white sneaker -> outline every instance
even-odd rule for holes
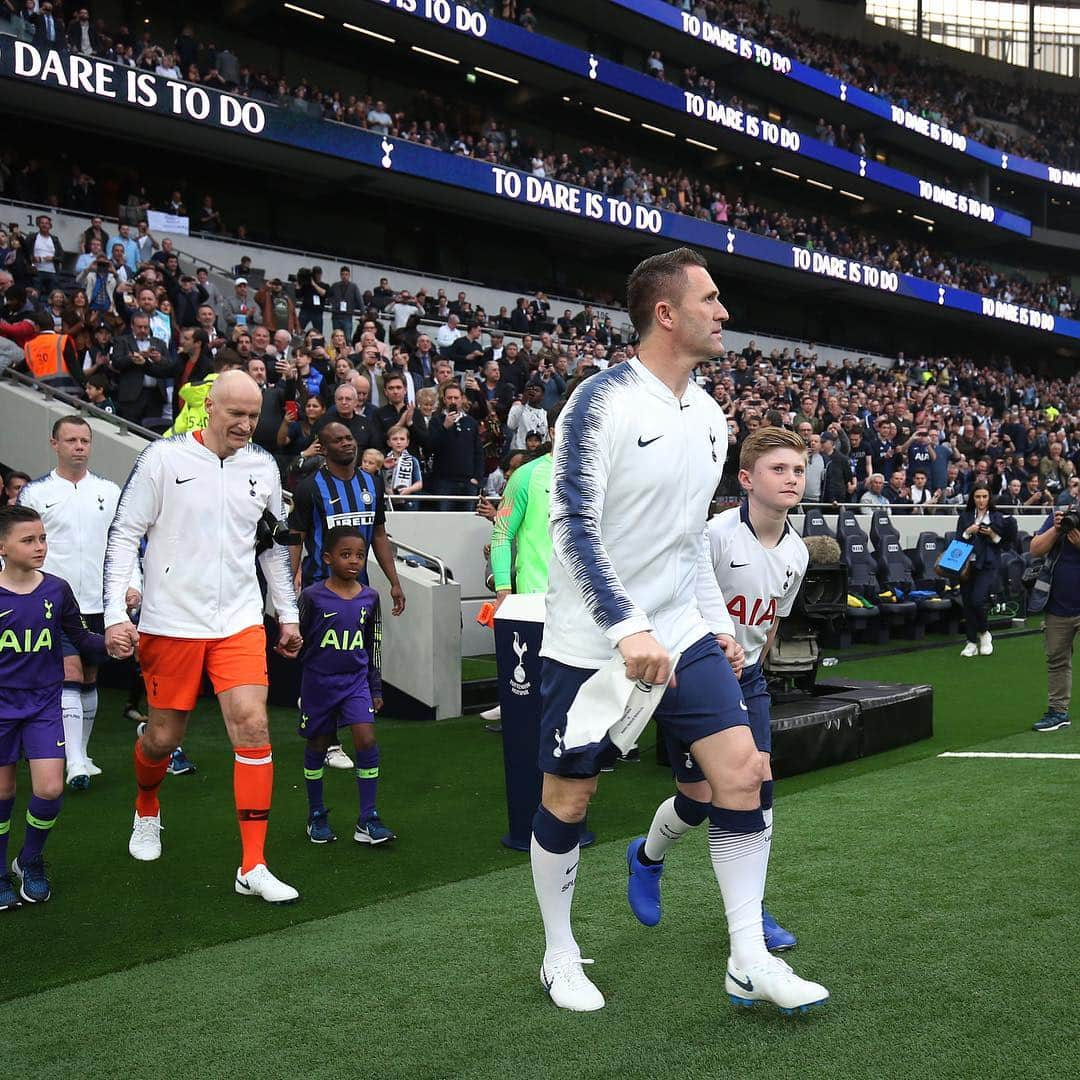
[[[288,904],[299,900],[299,894],[296,889],[276,878],[269,870],[265,864],[258,864],[244,876],[238,868],[235,880],[235,890],[239,895],[258,896],[273,904]]]
[[[733,1004],[750,1008],[756,1001],[767,1001],[773,1003],[785,1014],[808,1011],[810,1007],[827,1003],[829,992],[822,985],[802,979],[796,975],[788,964],[776,956],[769,955],[757,963],[743,970],[736,968],[729,956],[724,986]]]
[[[141,861],[154,861],[161,857],[162,849],[160,834],[162,829],[160,812],[157,816],[141,816],[135,813],[132,832],[128,846],[129,854],[134,858]]]
[[[979,652],[979,646],[974,642],[968,642],[963,649],[960,655],[966,658],[977,656]]]
[[[481,712],[480,717],[484,720],[490,722],[501,720],[501,705],[497,705],[492,708]]]
[[[550,961],[545,959],[540,971],[540,983],[558,1007],[571,1011],[588,1012],[604,1008],[605,1000],[602,994],[585,974],[581,966],[595,962],[590,959],[583,959],[578,956],[567,956]]]
[[[329,747],[326,754],[325,762],[326,766],[338,769],[352,769],[354,763],[343,750],[341,745]]]
[[[978,651],[979,655],[991,655],[993,651],[992,637],[989,631],[979,633],[978,640]]]
[[[85,766],[87,775],[91,777],[101,776],[103,770],[95,764],[92,759],[87,758]]]

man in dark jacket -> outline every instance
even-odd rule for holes
[[[855,483],[848,459],[835,448],[836,435],[830,430],[826,429],[821,435],[821,455],[825,462],[825,469],[822,481],[822,491],[821,498],[822,502],[841,503],[846,502],[855,489]]]
[[[442,410],[436,417],[433,425],[432,446],[434,457],[432,473],[434,493],[445,496],[478,495],[483,477],[484,455],[478,426],[475,420],[465,412],[462,390],[455,382],[445,383],[441,392]],[[443,511],[472,511],[475,507],[474,501],[443,499],[438,508]]]
[[[165,401],[166,381],[176,373],[176,366],[170,358],[168,343],[150,336],[150,319],[145,313],[138,311],[131,317],[131,333],[120,337],[116,342],[111,362],[116,378],[116,400],[120,416],[139,424],[146,418],[160,415]]]

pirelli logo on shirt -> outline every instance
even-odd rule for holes
[[[371,527],[375,522],[375,514],[372,509],[360,512],[349,512],[330,515],[326,517],[327,530],[338,526]]]

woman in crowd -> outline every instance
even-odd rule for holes
[[[998,512],[989,484],[978,481],[971,489],[964,510],[959,514],[956,531],[957,538],[972,545],[974,549],[960,587],[964,614],[967,643],[961,653],[963,657],[992,654],[993,648],[987,613],[990,594],[999,587],[1001,570],[1001,552],[1014,542],[1017,532],[1016,519]]]

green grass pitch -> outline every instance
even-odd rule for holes
[[[1046,704],[1040,637],[1001,640],[992,659],[960,660],[957,648],[841,663],[832,676],[934,683],[935,738],[880,756],[778,783],[769,908],[801,938],[789,962],[832,991],[828,1007],[788,1020],[768,1006],[736,1011],[722,992],[727,937],[702,829],[686,837],[668,859],[661,926],[640,928],[625,905],[624,843],[645,828],[671,781],[650,755],[603,777],[590,819],[599,841],[583,855],[575,906],[576,933],[609,1005],[596,1015],[560,1014],[538,987],[542,942],[526,856],[505,850],[500,744],[476,718],[422,725],[383,721],[381,813],[401,839],[377,850],[351,842],[356,800],[352,774],[327,770],[327,800],[340,841],[321,848],[306,843],[301,743],[285,710],[273,714],[276,771],[270,866],[304,893],[300,904],[280,910],[232,893],[238,850],[231,794],[231,759],[216,708],[202,706],[186,743],[199,774],[166,780],[163,788],[164,856],[158,863],[136,864],[125,853],[132,812],[131,725],[119,718],[119,695],[103,693],[93,752],[105,772],[86,794],[70,793],[47,850],[55,898],[46,905],[0,915],[0,993],[5,1072],[12,1077],[152,1077],[573,1078],[1035,1078],[1080,1076],[1076,1015],[1080,947],[1075,930],[1080,864],[1080,761],[939,759],[940,751],[959,748],[1080,752],[1077,729],[1042,736],[1027,730]],[[22,773],[11,847],[17,852],[29,780]]]

